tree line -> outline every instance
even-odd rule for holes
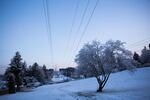
[[[141,52],[140,56],[138,53],[134,52],[133,59],[134,57],[134,60],[138,61],[140,64],[145,65],[150,65],[150,43],[148,46],[148,49],[145,45],[144,47],[141,51]]]
[[[29,81],[28,79],[32,80],[33,79],[37,80],[42,86],[42,84],[46,84],[49,80],[50,81],[53,75],[53,69],[47,69],[45,65],[41,66],[40,67],[36,61],[33,65],[27,66],[27,65],[25,61],[23,63],[22,60],[23,60],[19,52],[16,52],[14,57],[12,58],[8,68],[7,68],[5,72],[4,77],[8,82],[8,86],[10,94],[11,93],[13,93],[20,90],[21,87],[25,87]]]

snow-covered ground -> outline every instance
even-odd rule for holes
[[[57,83],[66,81],[70,81],[74,79],[67,77],[63,75],[56,76],[54,75],[52,79],[52,82]]]
[[[128,71],[121,72],[117,73],[111,75],[102,93],[97,93],[95,92],[98,86],[98,85],[95,78],[82,79],[82,80],[68,82],[66,83],[57,84],[49,85],[42,86],[35,89],[31,92],[20,92],[15,94],[11,94],[0,96],[0,100],[150,100],[150,68],[141,68],[136,71],[137,72],[132,73]]]

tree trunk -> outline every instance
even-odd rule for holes
[[[97,92],[102,92],[102,88],[103,89],[105,85],[108,80],[111,73],[109,73],[109,74],[105,76],[103,81],[98,77],[96,77],[97,81],[98,81],[99,87],[97,90]]]
[[[103,86],[102,88],[102,84],[99,84],[99,89],[98,87],[97,92],[102,92]]]
[[[98,78],[100,77],[96,77],[97,81],[99,85],[99,89],[98,87],[97,92],[102,92],[102,87],[103,81],[102,83],[101,79]]]

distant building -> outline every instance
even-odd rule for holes
[[[75,77],[76,73],[76,69],[72,67],[67,67],[69,68],[60,68],[59,70],[62,75],[69,77]]]

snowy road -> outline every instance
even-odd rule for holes
[[[134,73],[132,73],[127,71],[121,72],[114,74],[111,75],[109,80],[104,89],[103,93],[97,93],[95,92],[97,88],[98,85],[95,79],[96,78],[92,78],[75,81],[65,83],[49,85],[42,86],[35,89],[31,92],[20,92],[15,94],[7,95],[0,96],[0,100],[150,100],[150,68],[141,68],[143,69],[139,69]]]

